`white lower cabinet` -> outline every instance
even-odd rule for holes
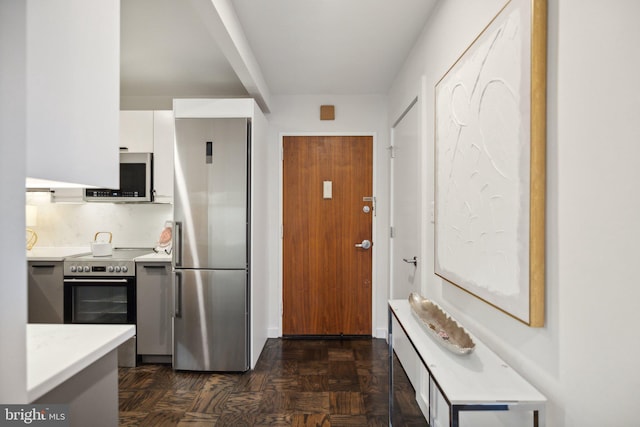
[[[167,262],[136,262],[137,306],[137,353],[144,361],[155,362],[169,362],[172,354],[172,340],[171,321],[173,302],[171,287],[171,264]]]

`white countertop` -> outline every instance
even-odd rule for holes
[[[27,394],[29,402],[32,402],[72,377],[135,335],[135,325],[96,325],[74,324],[27,324]]]
[[[26,252],[27,260],[30,261],[62,261],[66,257],[92,252],[88,246],[86,247],[35,247]]]
[[[141,256],[134,258],[135,262],[171,262],[172,258],[172,255],[164,253],[165,252],[160,253],[156,253],[154,252],[149,254]]]
[[[65,258],[78,255],[91,253],[91,247],[35,247],[31,250],[26,252],[28,262],[29,261],[63,261]],[[139,262],[171,262],[172,258],[172,255],[164,253],[156,253],[149,249],[150,253],[135,258],[134,261]]]

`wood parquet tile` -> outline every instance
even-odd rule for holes
[[[240,374],[188,372],[175,372],[167,365],[144,365],[133,368],[119,368],[119,412],[120,426],[176,426],[185,427],[234,426],[290,426],[307,427],[356,426],[388,426],[388,348],[385,340],[371,339],[319,340],[269,339],[254,370]],[[394,426],[427,426],[414,399],[415,393],[396,360],[394,396]]]

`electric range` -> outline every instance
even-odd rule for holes
[[[67,258],[63,261],[64,269],[64,322],[78,324],[137,324],[136,277],[135,258],[153,252],[152,249],[128,248],[113,249],[111,256],[80,255]],[[133,337],[118,348],[118,366],[136,367],[137,354],[136,349],[136,337]]]

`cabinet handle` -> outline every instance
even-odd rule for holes
[[[148,269],[166,269],[166,266],[162,265],[143,265],[143,268]]]

